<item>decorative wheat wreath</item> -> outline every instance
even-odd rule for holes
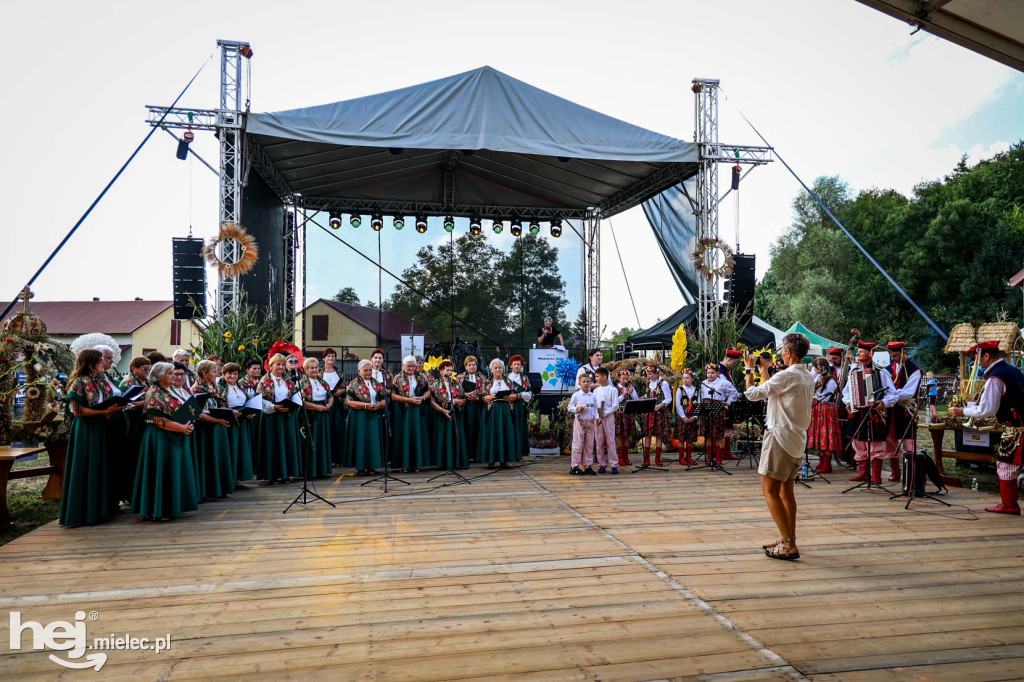
[[[239,225],[232,223],[223,223],[220,227],[218,236],[211,239],[201,252],[203,257],[209,265],[216,266],[221,275],[227,277],[236,277],[247,273],[252,270],[258,259],[259,251],[255,238]],[[237,260],[230,262],[225,261],[218,255],[217,250],[218,245],[231,239],[237,243],[239,255]]]
[[[710,280],[717,276],[723,278],[732,274],[735,264],[735,259],[731,247],[720,239],[705,238],[698,242],[697,249],[693,254],[693,260],[697,272]],[[714,260],[713,251],[720,251],[722,256],[721,265],[713,268],[707,264]]]

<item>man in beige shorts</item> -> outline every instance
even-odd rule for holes
[[[744,358],[746,389],[745,395],[750,401],[768,400],[766,415],[766,430],[763,436],[759,470],[762,480],[762,489],[770,512],[781,534],[780,540],[763,546],[766,556],[774,559],[789,560],[800,559],[795,533],[797,506],[794,494],[794,482],[800,468],[811,418],[814,378],[801,362],[809,349],[809,340],[802,334],[792,333],[783,338],[780,356],[786,368],[769,377],[770,360],[746,354]],[[762,382],[755,386],[755,368]]]

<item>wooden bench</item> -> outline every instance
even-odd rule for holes
[[[39,467],[11,472],[15,462],[26,459],[43,452],[47,452],[48,448],[40,446],[38,447],[0,447],[0,530],[7,528],[12,524],[7,503],[7,484],[11,480],[48,475],[49,477],[41,497],[60,500],[61,496],[65,457],[65,447],[49,448],[50,466]]]
[[[942,424],[934,424],[927,427],[932,438],[935,455],[935,462],[938,470],[944,482],[949,486],[962,487],[958,478],[945,475],[943,461],[944,456],[957,460],[992,463],[996,461],[995,455],[982,453],[943,450],[943,439],[945,431],[949,430],[953,431],[962,430]],[[1000,431],[992,431],[994,437],[998,440]]]

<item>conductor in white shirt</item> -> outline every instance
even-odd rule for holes
[[[800,467],[811,417],[814,379],[801,362],[809,349],[809,340],[802,334],[792,333],[783,338],[780,356],[786,367],[769,378],[770,360],[747,354],[744,358],[746,389],[745,395],[750,401],[767,400],[766,423],[759,468],[762,479],[762,489],[770,512],[781,534],[780,540],[764,546],[766,556],[774,559],[789,560],[799,559],[800,555],[796,542],[796,524],[797,506],[794,494],[794,482]],[[761,384],[755,385],[755,367],[762,380]]]

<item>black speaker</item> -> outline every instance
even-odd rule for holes
[[[736,254],[734,269],[729,279],[724,283],[725,293],[725,299],[736,312],[743,323],[748,323],[752,317],[753,309],[755,282],[755,254]]]
[[[190,238],[173,238],[172,242],[173,274],[173,306],[175,319],[185,319],[202,318],[206,316],[206,268],[201,253],[204,243],[202,239]]]

